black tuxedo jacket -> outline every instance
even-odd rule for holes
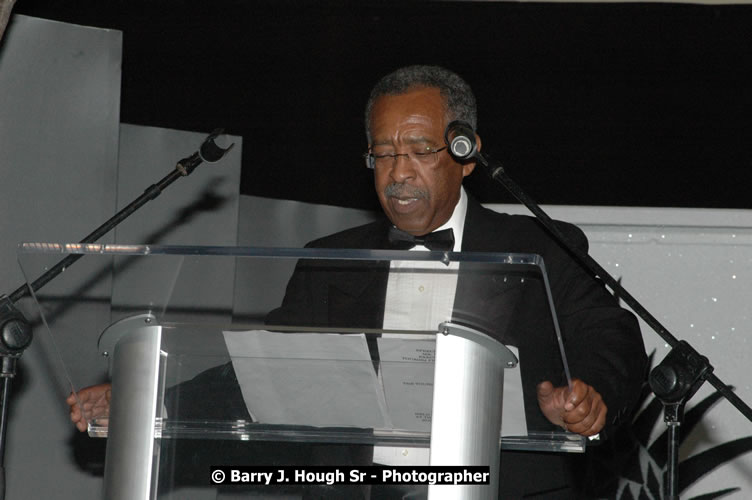
[[[646,357],[639,328],[633,315],[620,307],[599,281],[590,275],[533,217],[500,214],[486,209],[469,196],[461,252],[534,253],[543,258],[572,376],[583,380],[599,391],[608,407],[607,423],[601,434],[603,439],[630,414],[644,380]],[[528,428],[541,429],[550,426],[538,409],[535,386],[544,379],[565,386],[559,354],[553,339],[548,336],[551,331],[550,318],[524,306],[540,291],[535,287],[517,287],[499,286],[497,274],[468,271],[461,263],[452,320],[477,328],[505,343],[518,346],[520,353]],[[300,261],[289,283],[282,306],[268,315],[267,322],[273,324],[378,328],[382,327],[389,263],[344,263],[329,261]],[[568,457],[548,453],[504,452],[502,456],[502,498],[516,498],[543,491],[546,498],[568,498],[576,496],[576,474]],[[344,231],[309,243],[308,248],[388,249],[389,220],[385,219]],[[562,231],[583,250],[587,250],[587,240],[579,229],[569,224],[557,223]]]
[[[646,362],[644,347],[637,323],[633,315],[620,307],[599,281],[591,276],[548,233],[536,220],[530,217],[500,214],[484,208],[469,196],[461,252],[536,253],[543,258],[572,376],[583,380],[596,388],[602,395],[609,409],[606,433],[622,420],[639,394]],[[389,263],[321,261],[300,261],[288,285],[282,306],[266,317],[269,324],[380,328],[382,324]],[[476,328],[520,349],[521,366],[528,369],[526,394],[535,396],[535,384],[546,379],[561,385],[564,381],[554,338],[541,338],[541,332],[552,332],[549,317],[526,309],[523,305],[539,291],[534,287],[511,287],[498,283],[500,275],[464,271],[461,263],[452,320]],[[310,242],[307,247],[320,248],[388,249],[389,220],[384,219]],[[579,229],[569,224],[558,223],[561,230],[586,250],[587,240]]]

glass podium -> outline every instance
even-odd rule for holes
[[[209,474],[212,466],[239,466],[251,471],[284,466],[488,466],[489,484],[427,485],[429,498],[497,498],[501,449],[565,452],[584,452],[585,440],[549,423],[538,409],[535,386],[546,379],[561,387],[572,382],[541,257],[522,254],[355,250],[28,243],[20,245],[19,261],[31,289],[38,277],[72,254],[80,259],[47,285],[35,291],[25,313],[39,323],[37,342],[43,342],[67,394],[98,383],[111,383],[111,401],[88,416],[89,435],[108,438],[104,497],[108,499],[298,498],[319,497],[367,498],[376,485],[356,484],[213,484]],[[410,486],[392,485],[397,499]]]

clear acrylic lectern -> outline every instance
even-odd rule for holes
[[[210,466],[233,465],[253,467],[384,464],[489,466],[490,480],[488,485],[429,485],[429,498],[497,498],[500,449],[582,452],[585,440],[548,423],[537,406],[535,386],[545,379],[561,386],[571,382],[543,262],[537,255],[398,251],[28,243],[20,246],[20,264],[29,283],[70,253],[82,258],[34,296],[38,317],[47,332],[41,336],[67,392],[111,380],[111,405],[88,421],[90,435],[108,437],[104,497],[108,499],[198,499],[237,495],[252,498],[291,498],[338,485],[213,485],[209,477]],[[369,486],[340,486],[353,489],[352,498],[368,497]]]

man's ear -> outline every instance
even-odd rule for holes
[[[476,165],[477,161],[468,162],[463,164],[463,177],[468,176],[474,169]],[[477,152],[481,150],[482,143],[481,139],[478,134],[475,134]]]

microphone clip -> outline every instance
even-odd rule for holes
[[[234,146],[233,142],[226,148],[219,147],[213,140],[223,133],[224,129],[218,128],[213,131],[205,140],[200,147],[198,151],[194,153],[190,156],[179,161],[176,167],[179,172],[184,176],[190,175],[195,168],[203,162],[211,163],[215,163],[222,159]]]

